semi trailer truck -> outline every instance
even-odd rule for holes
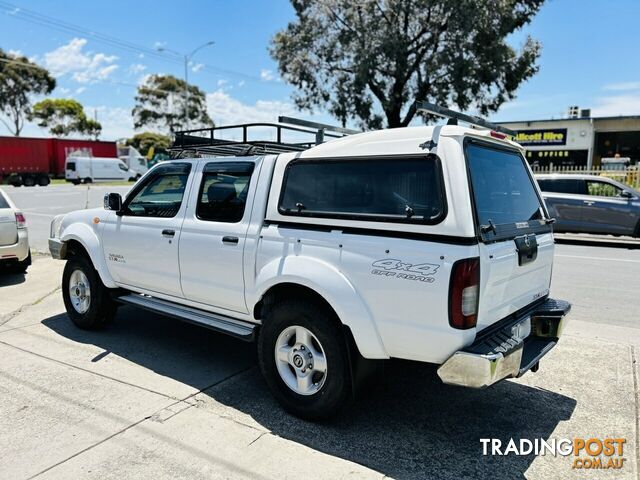
[[[65,163],[68,156],[117,157],[117,147],[115,142],[49,138],[5,137],[0,137],[0,183],[6,183],[16,186],[45,186],[49,184],[51,178],[65,178]]]

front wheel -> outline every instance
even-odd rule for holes
[[[98,329],[106,325],[115,315],[116,306],[109,294],[109,289],[105,287],[90,260],[82,254],[71,257],[67,262],[63,273],[62,290],[64,303],[68,315],[75,325],[82,329]]]
[[[297,301],[286,301],[274,305],[266,314],[260,334],[258,348],[260,367],[271,392],[286,410],[301,418],[315,420],[333,416],[348,402],[352,395],[348,348],[338,320],[333,313],[324,308]]]

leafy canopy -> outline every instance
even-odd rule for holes
[[[35,104],[29,119],[36,120],[38,125],[42,127],[48,128],[51,134],[58,137],[67,136],[76,133],[94,138],[98,137],[102,129],[101,123],[86,117],[82,104],[73,99],[46,99]]]
[[[188,110],[187,106],[187,99],[186,82],[171,75],[161,75],[155,74],[150,76],[144,84],[138,87],[133,114],[135,128],[150,127],[164,133],[170,133],[180,129],[193,128],[198,128],[202,126],[210,126],[214,123],[207,114],[205,93],[197,86],[188,84]],[[187,122],[187,110],[189,118]]]
[[[49,94],[56,87],[56,81],[47,70],[37,65],[24,56],[9,54],[0,49],[0,112],[6,116],[8,120],[0,119],[14,136],[19,136],[23,128],[25,119],[29,117],[31,110],[31,100],[34,95],[42,95]]]
[[[171,145],[171,137],[152,132],[143,132],[135,135],[126,141],[126,145],[131,145],[143,155],[147,155],[151,147],[153,147],[155,151],[166,151]]]
[[[462,111],[474,106],[483,115],[496,110],[506,101],[514,98],[517,88],[539,70],[536,64],[542,46],[529,36],[518,52],[506,42],[508,36],[528,23],[538,11],[544,0],[345,0],[291,0],[297,18],[273,38],[269,52],[278,63],[281,75],[298,89],[293,98],[298,107],[309,110],[323,106],[344,124],[349,119],[356,119],[366,128],[381,128],[385,122],[388,127],[407,126],[416,115],[414,100],[428,100],[445,106],[454,104]]]

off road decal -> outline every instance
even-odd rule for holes
[[[108,260],[113,262],[120,263],[126,263],[124,256],[119,254],[108,253]]]
[[[434,276],[441,265],[428,263],[414,264],[406,263],[396,259],[384,259],[373,262],[372,265],[374,268],[370,274],[381,276],[399,278],[409,280],[419,281],[432,284],[435,280]]]

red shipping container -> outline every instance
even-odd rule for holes
[[[0,178],[11,173],[37,173],[39,172],[48,173],[50,169],[51,147],[51,139],[15,137],[0,137]]]

